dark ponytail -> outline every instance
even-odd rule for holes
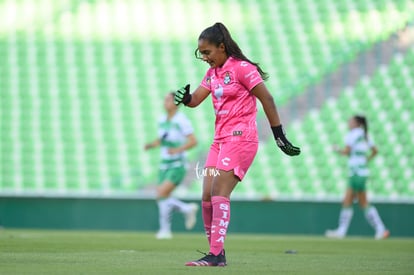
[[[214,44],[218,47],[223,42],[227,56],[231,56],[242,61],[246,61],[254,65],[257,69],[261,76],[263,80],[267,80],[269,76],[267,73],[262,70],[258,63],[253,62],[248,59],[242,52],[238,45],[232,38],[230,33],[226,27],[221,23],[215,23],[214,25],[205,29],[200,35],[198,39],[201,40],[201,39],[209,41],[210,43]],[[199,53],[197,48],[195,54],[196,58],[199,58]]]
[[[356,121],[359,125],[363,127],[364,131],[364,136],[367,141],[368,139],[368,124],[367,120],[365,116],[357,115],[354,116],[354,117]]]

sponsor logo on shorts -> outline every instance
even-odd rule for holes
[[[231,159],[227,157],[223,157],[225,158],[221,159],[221,161],[224,166],[228,166],[229,164],[229,162]]]

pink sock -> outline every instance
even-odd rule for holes
[[[206,236],[208,240],[209,245],[210,245],[211,237],[211,231],[212,213],[212,203],[209,201],[202,201],[202,214]]]
[[[210,249],[210,253],[216,255],[220,254],[223,249],[228,226],[230,219],[230,201],[228,198],[220,196],[213,196],[211,201],[212,203],[212,208],[213,212],[212,217],[211,236]]]

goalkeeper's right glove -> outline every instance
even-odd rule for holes
[[[177,106],[181,103],[183,103],[185,105],[186,105],[190,102],[192,97],[190,93],[190,84],[185,85],[187,86],[181,88],[175,92],[174,97],[174,102]]]

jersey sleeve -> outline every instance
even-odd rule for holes
[[[350,132],[348,133],[347,133],[344,139],[345,145],[351,147],[352,147],[353,143],[354,145],[355,135],[353,133],[355,132]]]
[[[180,128],[182,132],[185,136],[192,134],[194,131],[191,122],[186,116],[182,114],[180,117],[180,123],[179,121],[180,127]]]
[[[376,146],[375,142],[374,141],[371,136],[368,136],[368,144],[370,148],[372,148]]]
[[[209,69],[206,73],[200,85],[201,86],[205,88],[210,91],[212,90],[211,87],[211,69]]]
[[[161,139],[165,136],[166,132],[165,129],[163,129],[162,125],[165,120],[164,116],[163,116],[158,119],[157,127],[158,125],[158,138]]]
[[[238,81],[249,91],[251,91],[254,87],[263,82],[263,80],[261,76],[256,67],[252,64],[246,61],[241,61],[238,68],[237,69],[237,73]]]

